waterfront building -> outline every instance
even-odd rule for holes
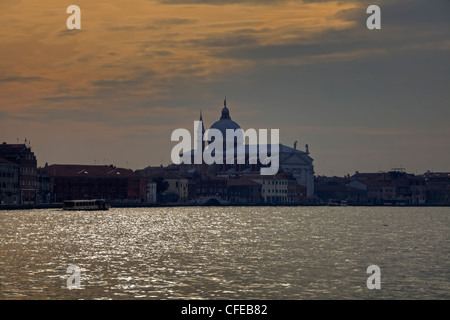
[[[206,203],[209,201],[215,203],[227,203],[228,201],[227,179],[223,177],[215,177],[213,176],[201,177],[197,175],[194,177],[188,175],[189,193],[189,199],[190,201],[202,204]]]
[[[423,176],[425,181],[426,195],[426,203],[433,205],[450,205],[450,172],[433,172],[427,171]]]
[[[232,204],[238,202],[250,204],[272,204],[285,205],[304,204],[308,203],[306,187],[299,184],[293,174],[288,172],[282,172],[274,175],[245,174],[235,178],[228,179],[228,190],[229,200]]]
[[[25,144],[8,144],[4,141],[0,146],[0,157],[18,166],[18,181],[19,195],[18,204],[35,204],[38,186],[37,179],[37,160],[29,145]]]
[[[293,148],[280,144],[280,170],[282,171],[291,173],[296,180],[298,184],[306,188],[306,197],[311,200],[314,196],[314,170],[313,159],[309,155],[309,148],[307,144],[305,147],[305,151],[299,150],[297,148],[297,143],[295,143]]]
[[[147,181],[147,203],[151,204],[155,204],[157,201],[157,183],[149,181]]]
[[[235,204],[259,204],[264,203],[264,199],[262,195],[262,188],[261,184],[250,177],[240,177],[242,178],[231,179],[227,180],[228,198],[230,203]]]
[[[0,205],[12,205],[19,204],[20,199],[19,178],[19,165],[15,163],[0,157]]]
[[[158,181],[161,183],[160,190],[157,190],[157,197],[159,197],[158,202],[181,203],[186,203],[188,200],[188,179],[176,171],[173,170],[173,167],[166,169],[162,167],[148,167],[141,170],[136,171],[138,175],[144,178],[149,182],[154,182],[158,185]],[[161,186],[166,185],[163,187]],[[156,188],[158,189],[157,185]]]
[[[177,195],[178,197],[178,202],[183,203],[187,202],[188,198],[188,180],[184,177],[176,173],[166,173],[164,176],[165,181],[167,181],[169,186],[167,190],[168,193],[172,193]]]
[[[52,199],[53,202],[61,202],[65,200],[100,199],[104,199],[111,202],[124,203],[141,203],[147,201],[147,180],[143,178],[129,169],[119,168],[112,165],[82,165],[54,164],[43,167],[41,172],[49,174],[50,180]]]
[[[282,175],[278,174],[277,175],[267,176],[259,176],[261,177],[253,180],[257,182],[261,185],[262,197],[265,203],[288,203],[288,179]]]
[[[396,204],[409,205],[426,204],[425,181],[423,177],[406,173],[404,169],[397,168],[397,169],[388,172],[366,173],[361,173],[357,172],[350,178],[353,183],[356,181],[361,184],[367,186],[367,202],[370,204]]]
[[[348,177],[328,177],[320,176],[315,178],[315,193],[317,198],[324,204],[336,201],[345,201],[348,203],[357,205],[368,204],[367,195],[371,185],[370,183],[362,183],[356,180],[352,180]],[[378,196],[377,192],[376,196]]]
[[[353,176],[348,175],[344,177],[316,177],[316,196],[324,202],[330,202],[330,200],[345,200],[348,204],[359,205],[420,205],[426,203],[426,192],[425,179],[421,176],[416,176],[412,174],[408,174],[403,170],[398,169],[387,172],[365,173],[356,172]]]
[[[303,204],[307,203],[306,187],[299,184],[293,174],[288,172],[283,172],[270,176],[259,176],[252,179],[261,185],[261,196],[264,203],[269,204]]]
[[[40,168],[38,168],[37,178],[38,180],[37,203],[43,204],[47,203],[51,203],[52,199],[51,194],[51,189],[50,176],[51,175],[46,172],[45,172]]]

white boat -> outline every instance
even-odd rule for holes
[[[341,201],[339,200],[333,199],[329,199],[328,204],[328,206],[340,206]]]
[[[63,209],[66,210],[71,210],[75,211],[80,210],[90,210],[88,211],[95,210],[109,210],[110,206],[105,200],[101,199],[94,199],[92,200],[67,200],[63,202]]]
[[[328,204],[328,206],[347,206],[347,204],[348,204],[346,200],[329,199]]]

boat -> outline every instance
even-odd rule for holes
[[[329,199],[328,204],[328,206],[347,206],[348,204],[346,200]]]
[[[340,206],[340,200],[334,199],[329,199],[328,204],[328,206]]]
[[[63,203],[63,210],[82,211],[84,210],[88,211],[99,210],[109,210],[110,206],[104,199],[94,199],[92,200],[65,200]]]

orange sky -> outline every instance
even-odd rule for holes
[[[125,83],[143,73],[152,73],[150,81],[132,89],[132,93],[138,100],[140,95],[160,97],[166,94],[159,84],[177,77],[202,77],[205,81],[222,73],[252,67],[252,62],[214,56],[223,47],[212,44],[216,41],[230,42],[251,39],[261,45],[288,43],[291,38],[303,38],[307,41],[326,29],[344,29],[352,23],[334,17],[340,11],[355,7],[354,4],[321,3],[317,4],[302,4],[298,1],[288,2],[282,5],[262,5],[258,6],[241,4],[223,6],[199,5],[162,5],[156,1],[139,0],[117,1],[75,1],[82,11],[82,30],[66,30],[66,20],[69,15],[64,12],[73,1],[49,0],[42,1],[24,0],[2,2],[2,27],[0,34],[3,48],[0,52],[1,69],[4,77],[18,80],[6,82],[0,90],[0,106],[19,112],[42,98],[74,97],[95,98],[97,88],[91,85],[98,82],[106,85],[111,81],[121,81]],[[80,104],[73,103],[73,107],[80,108]],[[27,91],[26,97],[21,93]]]

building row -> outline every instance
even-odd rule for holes
[[[430,172],[420,175],[408,174],[402,169],[397,169],[388,172],[366,173],[355,172],[352,176],[348,175],[345,177],[329,177],[319,176],[315,178],[315,186],[316,196],[319,201],[323,203],[332,203],[336,201],[344,201],[348,204],[359,205],[450,205],[450,173],[434,173]]]
[[[60,203],[65,200],[80,199],[105,199],[112,204],[231,204],[303,204],[313,203],[324,204],[340,201],[353,205],[450,205],[450,173],[440,172],[427,172],[421,175],[408,174],[403,170],[395,170],[388,172],[366,173],[355,172],[352,176],[338,177],[315,176],[314,188],[315,194],[310,198],[308,184],[298,178],[298,171],[282,170],[276,175],[266,176],[259,175],[256,171],[231,168],[216,170],[210,166],[201,165],[197,166],[170,165],[166,167],[150,167],[135,171],[110,165],[85,165],[53,164],[38,168],[36,158],[29,145],[2,143],[0,147],[0,205],[27,205],[53,203]]]
[[[156,182],[158,185],[158,201],[163,203],[166,202],[175,202],[189,204],[305,204],[308,202],[306,187],[299,184],[293,174],[288,172],[284,172],[271,176],[265,176],[247,173],[243,174],[234,174],[214,175],[210,174],[204,175],[200,172],[194,171],[183,171],[176,166],[154,168],[150,167],[137,171],[141,176],[146,177],[148,181]],[[166,181],[166,185],[162,184]]]
[[[23,144],[14,145],[3,143],[0,147],[0,205],[24,205],[60,203],[65,200],[84,199],[104,199],[113,204],[129,205],[166,203],[193,204],[300,204],[307,203],[307,194],[306,187],[298,184],[294,174],[287,172],[271,176],[264,176],[254,173],[225,174],[221,175],[203,174],[194,170],[183,171],[180,166],[156,167],[135,171],[110,165],[53,164],[38,168],[36,158],[30,147]]]

